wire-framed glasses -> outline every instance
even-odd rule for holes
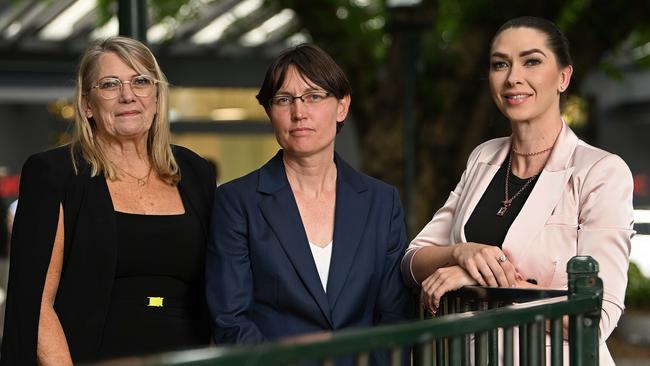
[[[150,96],[158,83],[158,81],[151,77],[146,75],[139,75],[133,77],[131,80],[123,81],[117,78],[109,77],[100,79],[96,85],[92,86],[92,89],[97,89],[100,96],[105,99],[113,99],[118,97],[122,91],[124,84],[129,84],[134,95],[141,97],[146,97]]]
[[[287,94],[279,94],[272,97],[269,101],[269,106],[273,108],[280,109],[288,108],[292,104],[294,103],[296,99],[300,99],[304,104],[309,105],[315,105],[321,102],[332,95],[332,94],[326,91],[311,91],[305,93],[301,95],[295,96]]]

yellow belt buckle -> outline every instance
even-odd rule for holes
[[[147,305],[149,307],[163,307],[163,305],[164,297],[147,297],[149,301]]]

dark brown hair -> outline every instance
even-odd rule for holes
[[[547,36],[547,44],[554,54],[559,66],[565,67],[573,64],[569,49],[569,41],[559,28],[552,22],[546,19],[532,16],[523,16],[509,20],[498,29],[492,40],[492,44],[497,36],[507,29],[516,28],[531,28],[539,31],[543,33]]]
[[[304,43],[286,50],[276,58],[267,70],[263,83],[256,97],[259,103],[266,108],[270,100],[277,92],[283,84],[289,66],[293,65],[299,71],[300,75],[308,79],[317,86],[332,94],[339,99],[351,94],[351,90],[349,82],[343,71],[327,53],[315,45]]]

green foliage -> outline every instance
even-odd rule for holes
[[[269,12],[289,8],[297,14],[296,29],[328,52],[344,70],[350,79],[353,91],[351,112],[358,135],[363,171],[402,188],[403,144],[413,144],[417,155],[416,172],[417,209],[406,214],[415,213],[414,228],[420,228],[441,205],[463,170],[469,153],[475,146],[489,138],[509,134],[508,124],[494,106],[487,86],[488,54],[493,34],[503,22],[514,17],[529,15],[544,17],[557,23],[571,42],[571,51],[574,61],[571,93],[578,93],[583,78],[593,70],[603,70],[613,78],[620,78],[623,72],[611,56],[636,54],[635,63],[650,67],[650,0],[603,1],[583,0],[548,0],[544,1],[512,0],[506,4],[488,0],[423,0],[415,10],[386,9],[385,0],[265,0],[265,6]],[[149,0],[151,22],[174,18],[180,22],[194,16],[204,0]],[[411,64],[415,67],[416,78],[412,114],[415,120],[416,135],[415,142],[402,139],[405,99]],[[223,39],[235,39],[259,20],[250,17],[236,21]],[[108,20],[116,10],[116,0],[97,0],[106,15],[100,19]]]
[[[643,275],[635,263],[631,262],[628,271],[628,283],[626,291],[625,301],[626,307],[637,308],[650,309],[650,279]]]
[[[623,78],[623,73],[621,69],[609,61],[604,61],[599,65],[599,69],[605,73],[608,77],[614,80],[621,81]]]
[[[147,7],[149,10],[149,18],[152,23],[157,23],[165,19],[174,19],[180,22],[190,20],[196,17],[199,13],[204,5],[204,1],[198,0],[147,0]],[[102,25],[109,21],[111,17],[117,14],[118,0],[97,0],[98,16],[98,24]]]
[[[589,2],[588,0],[572,0],[566,2],[562,8],[556,20],[556,24],[562,29],[568,29],[578,22],[581,17],[588,16],[587,12],[588,8]]]
[[[113,15],[115,15],[117,11],[117,0],[97,0],[98,17],[97,21],[99,26],[103,25],[109,21]]]

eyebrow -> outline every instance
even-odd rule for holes
[[[320,88],[314,87],[308,87],[301,92],[302,94],[316,91],[320,91],[324,89]],[[277,94],[290,95],[292,94],[283,89],[279,89],[276,93]]]
[[[524,57],[535,53],[539,53],[544,56],[546,57],[546,55],[542,50],[535,48],[531,49],[522,51],[519,53],[519,57]],[[492,57],[508,58],[508,57],[505,53],[499,52],[492,52]]]
[[[105,75],[100,77],[99,80],[107,78],[112,78],[116,79],[121,80],[118,76],[114,75]],[[129,77],[129,80],[134,78],[135,77],[144,75],[146,74],[134,74]],[[152,75],[151,77],[153,77]]]

